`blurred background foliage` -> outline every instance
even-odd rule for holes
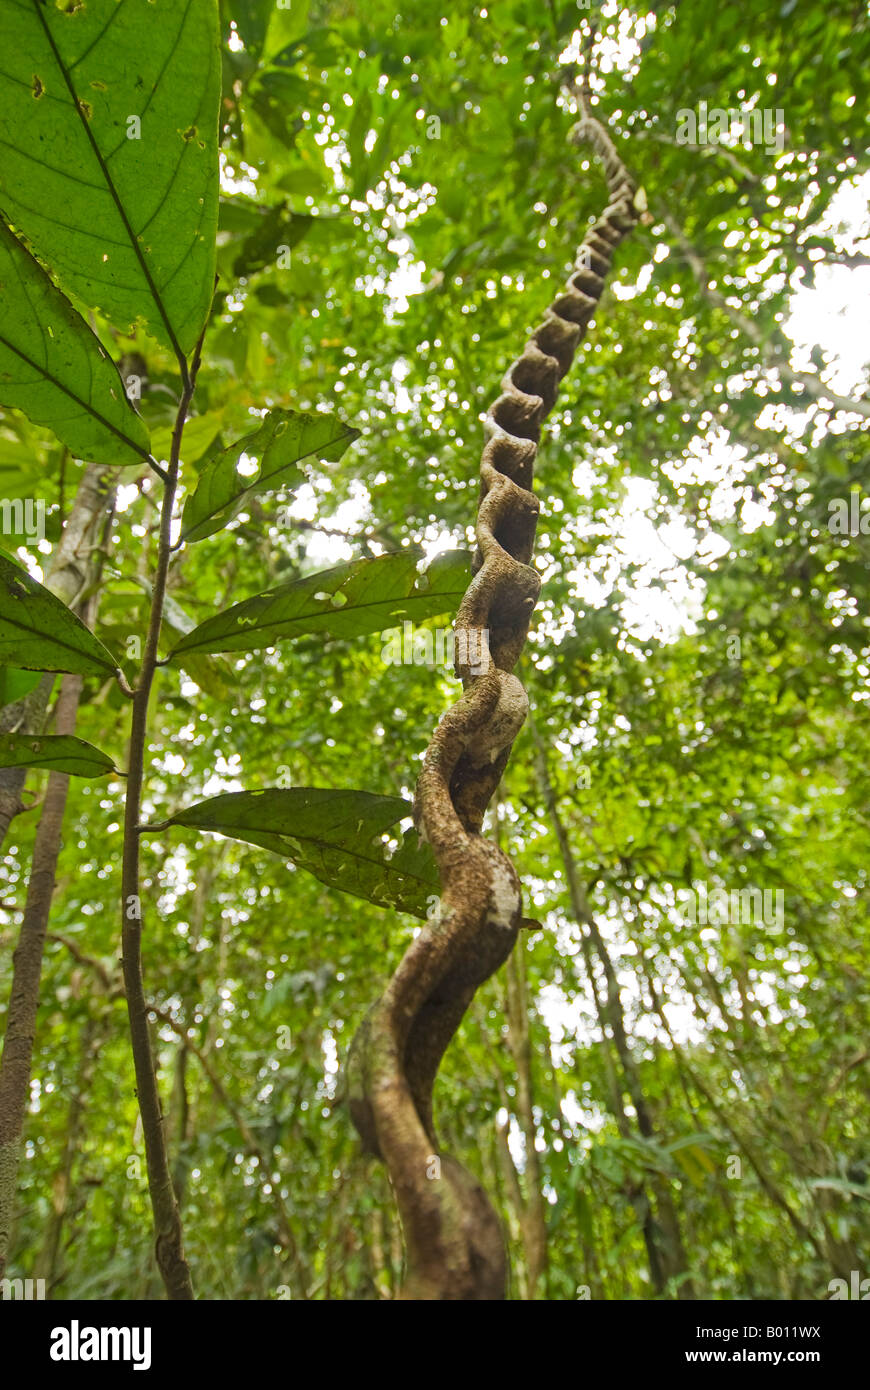
[[[610,287],[548,424],[539,462],[541,603],[523,669],[535,715],[518,740],[500,795],[497,830],[526,883],[526,911],[541,923],[478,998],[446,1059],[436,1099],[444,1147],[472,1165],[504,1214],[517,1298],[822,1298],[831,1279],[870,1269],[867,923],[868,693],[867,536],[831,533],[828,502],[867,489],[861,415],[828,407],[775,368],[783,362],[857,398],[865,388],[828,340],[801,355],[788,324],[797,294],[843,287],[866,300],[868,19],[862,3],[759,0],[750,8],[685,1],[603,7],[595,103],[649,202],[649,215],[620,250]],[[482,415],[606,197],[601,171],[567,137],[576,117],[561,82],[578,62],[578,27],[590,12],[567,0],[417,3],[220,0],[224,52],[219,284],[183,460],[188,484],[209,445],[244,433],[253,407],[333,408],[363,433],[338,464],[314,465],[296,497],[255,500],[231,527],[186,550],[170,575],[175,610],[196,621],[277,581],[415,543],[431,553],[472,542]],[[340,1064],[356,1026],[400,957],[415,923],[338,893],[255,847],[177,829],[145,838],[147,994],[162,1011],[155,1024],[168,1129],[195,1288],[201,1298],[389,1299],[401,1280],[401,1243],[383,1170],[361,1157],[340,1095]],[[53,1297],[157,1298],[144,1163],[118,965],[120,781],[72,783],[44,979],[12,1270],[48,1278]],[[154,822],[217,791],[278,785],[352,787],[409,797],[430,730],[458,688],[448,670],[384,663],[381,636],[345,641],[316,636],[248,656],[202,657],[157,679],[146,812]],[[118,649],[144,628],[156,540],[154,480],[127,470],[103,575],[96,631]],[[13,411],[0,424],[0,493],[44,496],[54,542],[81,467]],[[783,110],[784,148],[677,144],[678,111],[699,105]],[[141,414],[168,439],[179,387],[169,354],[96,323],[142,381]],[[704,926],[689,921],[681,891],[699,885],[783,892],[782,919]],[[113,684],[88,680],[77,732],[125,763],[126,704]],[[37,811],[17,818],[5,861],[3,957],[14,947]],[[27,782],[34,809],[45,775]]]

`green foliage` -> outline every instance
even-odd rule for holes
[[[11,705],[25,696],[31,691],[40,679],[39,674],[28,671],[21,671],[9,666],[0,667],[0,707]]]
[[[35,736],[31,735],[1,734],[0,739],[0,767],[27,767],[42,768],[90,778],[103,776],[117,770],[112,759],[90,744],[74,736],[62,735]]]
[[[0,185],[5,215],[24,233],[68,288],[127,332],[138,323],[180,355],[192,351],[206,317],[212,293],[218,184],[215,142],[220,68],[215,6],[211,0],[194,0],[180,8],[169,0],[132,0],[107,19],[106,5],[15,4],[7,11],[4,32],[6,59],[0,92],[0,136],[5,150]]]
[[[127,400],[119,374],[93,332],[5,224],[0,221],[0,292],[4,314],[0,334],[0,398],[5,405],[19,407],[37,424],[48,427],[81,458],[106,463],[137,463],[149,455],[147,431]]]
[[[218,832],[270,849],[310,872],[323,883],[381,906],[426,916],[427,898],[437,893],[438,877],[429,848],[414,844],[417,835],[411,829],[399,838],[386,833],[400,820],[411,815],[411,806],[399,798],[376,796],[366,792],[297,787],[225,794],[174,814],[168,824]]]
[[[78,734],[123,767],[129,703],[113,678],[115,657],[145,639],[155,566],[159,481],[142,456],[167,461],[181,386],[176,343],[188,353],[207,318],[203,363],[182,443],[179,509],[149,733],[146,793],[142,841],[146,968],[168,1136],[198,1295],[209,1298],[373,1299],[393,1296],[401,1279],[401,1247],[384,1173],[360,1158],[340,1097],[339,1069],[357,1025],[397,964],[414,926],[384,905],[420,915],[437,888],[428,849],[401,828],[428,735],[459,688],[448,667],[388,663],[372,635],[404,622],[448,622],[468,579],[483,415],[605,193],[600,170],[567,137],[576,117],[558,79],[576,62],[576,4],[413,7],[222,0],[219,7],[126,0],[102,34],[107,0],[81,6],[7,6],[0,199],[10,225],[0,248],[25,277],[0,276],[0,496],[46,502],[45,541],[21,540],[44,573],[88,458],[123,466],[114,525],[102,540],[94,637],[23,570],[0,560],[2,702],[12,705],[34,686],[27,667],[85,674]],[[789,316],[802,285],[861,298],[869,253],[858,199],[867,175],[868,18],[851,3],[719,7],[686,0],[600,11],[612,65],[595,80],[596,105],[649,201],[649,215],[623,247],[590,335],[549,419],[539,461],[541,605],[522,669],[564,833],[557,835],[530,728],[520,736],[500,796],[500,835],[523,879],[525,910],[544,930],[523,932],[515,959],[526,983],[531,1121],[524,1119],[503,974],[477,998],[444,1061],[437,1119],[445,1150],[468,1159],[505,1217],[519,1298],[528,1269],[518,1200],[537,1152],[550,1258],[539,1298],[652,1299],[643,1202],[674,1205],[695,1295],[705,1299],[825,1299],[831,1277],[862,1266],[868,1246],[867,942],[868,726],[867,535],[833,535],[828,504],[855,491],[866,504],[866,445],[853,417],[819,408],[765,362],[759,345],[705,296],[664,214],[681,230],[726,301],[790,356]],[[123,780],[113,772],[71,784],[41,994],[13,1268],[49,1276],[53,1297],[156,1298],[142,1141],[117,966]],[[785,146],[679,145],[676,113],[699,105],[783,108]],[[34,768],[4,848],[2,959],[16,944],[44,772]],[[781,890],[782,915],[693,922],[686,893]],[[360,436],[331,461],[273,425],[307,417]],[[135,413],[98,344],[143,386]],[[46,35],[55,42],[92,114],[76,109]],[[808,359],[828,382],[837,365],[829,342]],[[126,117],[140,113],[142,140],[126,140]],[[615,1045],[614,997],[627,1048]],[[112,201],[98,152],[122,197]],[[420,553],[441,556],[418,576]]]
[[[282,641],[318,632],[349,639],[390,628],[401,620],[421,620],[454,611],[470,577],[467,552],[451,552],[437,556],[421,576],[418,571],[420,552],[405,551],[373,559],[357,561],[275,587],[269,592],[241,602],[201,624],[173,647],[171,657],[182,657],[189,652],[255,651]]]
[[[314,455],[324,461],[336,461],[359,433],[333,418],[280,410],[269,413],[260,428],[225,449],[218,449],[203,462],[195,491],[187,498],[182,518],[181,540],[187,542],[203,539],[221,529],[238,514],[248,499],[280,488],[287,490],[303,481],[306,473],[297,465]],[[256,475],[239,475],[238,465],[243,456],[258,463]]]
[[[66,606],[18,565],[0,555],[0,659],[29,670],[79,673],[89,675],[114,674],[117,664],[109,651]]]

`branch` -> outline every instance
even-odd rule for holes
[[[720,158],[729,165],[736,175],[744,182],[756,185],[761,182],[760,178],[739,159],[730,148],[719,143],[701,145],[687,141],[680,141],[663,131],[653,128],[646,129],[638,128],[631,130],[631,139],[636,140],[652,140],[676,149],[690,152],[704,158]]]
[[[684,258],[690,267],[698,283],[702,297],[727,316],[730,320],[760,351],[763,360],[785,380],[794,385],[799,385],[815,400],[822,404],[830,402],[829,409],[840,410],[870,418],[870,401],[865,398],[855,400],[837,395],[817,377],[793,370],[782,347],[765,336],[755,322],[731,307],[720,293],[710,286],[706,267],[701,257],[688,241],[679,226],[669,214],[663,212],[661,219],[677,242]]]
[[[47,934],[47,939],[64,945],[78,963],[86,966],[96,974],[110,999],[124,994],[121,978],[109,971],[103,962],[81,950],[77,943],[61,933],[53,932]]]
[[[182,394],[173,430],[168,473],[161,510],[158,554],[148,632],[139,682],[133,696],[122,866],[122,949],[124,978],[139,1106],[143,1127],[149,1187],[156,1232],[156,1260],[170,1300],[193,1300],[190,1271],[184,1256],[181,1220],[172,1182],[155,1065],[148,1026],[141,953],[141,901],[139,883],[139,833],[149,701],[158,659],[158,647],[170,557],[172,513],[178,482],[182,436],[199,369],[204,327],[189,370],[184,369]]]

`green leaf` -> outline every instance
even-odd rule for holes
[[[315,220],[311,215],[295,214],[280,203],[266,213],[252,235],[245,240],[233,263],[234,274],[238,276],[249,276],[269,265],[278,264],[279,247],[285,247],[291,251],[304,237]],[[282,117],[286,128],[286,111]]]
[[[220,74],[218,8],[213,0],[90,0],[77,4],[14,3],[3,6],[3,70],[0,76],[0,199],[7,217],[28,239],[65,286],[127,333],[138,322],[180,357],[190,354],[205,322],[213,292],[218,188],[218,125]]]
[[[309,0],[293,0],[289,3],[274,7],[268,25],[267,36],[263,51],[264,62],[272,62],[292,41],[297,41],[305,34],[308,24]]]
[[[284,640],[320,632],[336,638],[351,638],[384,630],[405,620],[421,621],[456,609],[470,579],[469,554],[464,551],[447,552],[437,557],[421,577],[417,570],[419,552],[404,551],[371,559],[350,562],[300,580],[293,581],[238,604],[204,622],[172,649],[172,658],[192,649],[213,652],[258,650]]]
[[[364,86],[356,101],[348,133],[348,148],[351,159],[351,167],[353,174],[353,192],[355,197],[360,197],[365,190],[368,165],[368,159],[365,149],[365,143],[372,117],[372,100],[369,92]]]
[[[234,518],[250,496],[301,483],[306,476],[298,464],[303,460],[314,456],[331,461],[338,460],[359,432],[331,415],[308,414],[280,409],[269,412],[259,428],[218,453],[203,468],[195,491],[185,502],[182,519],[181,540],[196,541],[212,535]],[[257,473],[246,477],[239,474],[238,465],[243,456],[260,461]]]
[[[20,670],[7,666],[0,668],[0,709],[23,698],[32,691],[40,679],[39,673]]]
[[[45,471],[44,451],[36,449],[30,440],[0,438],[0,493],[4,497],[33,497],[39,494],[40,484],[44,481]],[[0,302],[2,302],[2,291],[0,291]]]
[[[244,44],[245,50],[253,55],[258,54],[263,45],[275,0],[236,0],[233,12],[235,23]]]
[[[0,221],[0,403],[21,409],[35,424],[47,426],[81,459],[113,465],[139,464],[150,455],[146,426],[127,400],[119,373],[94,333],[4,222]]]
[[[234,680],[234,674],[226,662],[219,658],[211,657],[200,652],[190,652],[181,663],[188,675],[203,691],[215,698],[225,702],[229,699]],[[196,623],[173,597],[167,594],[164,599],[161,639],[170,641],[177,636],[182,636],[195,628]],[[151,585],[146,588],[151,592]]]
[[[32,670],[104,675],[114,675],[118,665],[110,653],[77,616],[19,566],[0,555],[0,663]]]
[[[313,874],[322,883],[373,903],[426,917],[427,901],[439,893],[439,877],[429,846],[419,845],[413,828],[391,845],[385,832],[412,813],[412,806],[401,798],[380,796],[363,791],[301,787],[225,794],[198,804],[171,817],[168,824],[216,832],[269,849]]]
[[[8,734],[0,736],[0,767],[27,767],[47,769],[88,778],[100,777],[117,770],[113,760],[94,746],[74,736],[58,735],[44,736]]]

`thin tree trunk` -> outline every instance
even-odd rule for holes
[[[604,974],[606,993],[603,1004],[599,1001],[588,945],[582,949],[606,1042],[602,1014],[606,1018],[629,1096],[636,1114],[638,1128],[643,1139],[654,1139],[655,1130],[636,1064],[628,1041],[617,976],[605,942],[590,908],[578,874],[566,828],[561,818],[539,731],[530,716],[530,726],[535,746],[536,770],[559,847],[573,913],[581,930],[581,945],[584,927]],[[678,1279],[677,1296],[680,1300],[696,1297],[691,1281],[685,1277],[688,1267],[676,1210],[665,1180],[652,1178],[648,1184],[655,1199],[655,1209],[642,1189],[635,1190],[632,1199],[642,1225],[653,1285],[662,1294],[670,1279]],[[618,1086],[615,1086],[616,1117],[622,1133],[630,1132]]]
[[[23,1129],[29,1093],[44,945],[55,882],[69,780],[68,775],[51,771],[36,835],[20,940],[13,956],[13,975],[3,1050],[0,1060],[0,1278],[4,1273],[10,1243]],[[56,711],[56,733],[66,735],[74,733],[79,700],[83,682],[81,675],[64,675]]]
[[[763,1166],[753,1148],[737,1128],[724,1106],[719,1105],[708,1088],[694,1069],[689,1065],[681,1048],[674,1037],[653,981],[647,978],[656,1012],[669,1038],[675,1056],[691,1081],[725,1129],[730,1133],[736,1144],[738,1151],[744,1154],[755,1173],[762,1189],[773,1203],[783,1211],[798,1236],[810,1245],[820,1260],[825,1261],[825,1251],[819,1240],[794,1209],[774,1179]]]
[[[103,465],[89,464],[83,472],[74,503],[46,576],[46,587],[70,607],[90,583],[93,573],[91,554],[100,524],[111,507],[107,485],[112,470]],[[26,697],[0,710],[0,732],[42,733],[55,679],[54,674],[46,674]],[[0,849],[12,820],[22,808],[21,795],[28,769],[22,768],[0,768]]]
[[[514,1190],[524,1250],[527,1276],[526,1299],[535,1300],[539,1286],[546,1277],[548,1252],[548,1236],[541,1166],[536,1144],[537,1132],[533,1104],[527,987],[524,952],[521,944],[508,959],[506,970],[506,1016],[508,1024],[507,1040],[513,1061],[516,1080],[516,1113],[524,1143],[525,1159],[522,1184],[518,1175]],[[491,808],[495,842],[502,848],[500,805],[497,791]]]
[[[190,1108],[187,1087],[187,1061],[189,1053],[187,1042],[183,1040],[176,1056],[175,1077],[171,1115],[175,1150],[175,1158],[173,1166],[173,1184],[180,1211],[184,1204],[190,1163],[188,1150],[191,1135]]]
[[[517,1115],[524,1142],[525,1157],[522,1199],[519,1214],[526,1260],[528,1286],[527,1298],[533,1301],[546,1278],[548,1255],[548,1236],[540,1159],[536,1146],[537,1127],[534,1117],[532,1091],[531,1060],[525,963],[521,946],[509,959],[507,967],[507,995],[508,1043],[514,1063],[517,1087],[516,1102]]]
[[[141,667],[132,700],[122,858],[121,938],[124,982],[138,1102],[142,1122],[148,1180],[155,1235],[155,1259],[169,1299],[189,1302],[194,1296],[191,1275],[184,1251],[182,1223],[173,1185],[154,1053],[149,1032],[142,949],[143,934],[140,883],[140,817],[145,778],[149,707],[158,661],[158,651],[171,553],[172,512],[178,485],[182,436],[199,369],[204,326],[190,367],[181,359],[183,389],[176,416],[160,514],[159,541],[147,634]]]
[[[57,1264],[61,1235],[68,1210],[72,1179],[94,1066],[99,1048],[100,1021],[91,1016],[86,1019],[81,1032],[79,1062],[71,1096],[62,1159],[52,1181],[51,1211],[35,1267],[35,1278],[45,1280],[49,1298],[57,1279]]]

